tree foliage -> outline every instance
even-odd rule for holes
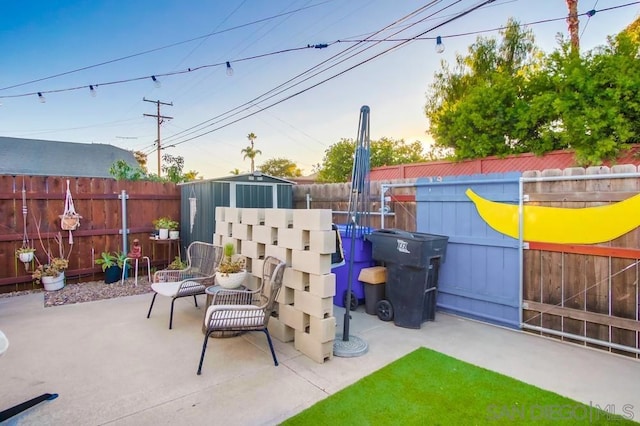
[[[258,167],[258,170],[265,174],[277,177],[288,178],[293,178],[297,177],[302,176],[302,170],[292,161],[288,159],[284,158],[274,158],[266,161]]]
[[[254,148],[254,142],[257,137],[252,131],[247,137],[250,142],[250,146],[247,147],[241,150],[241,153],[244,154],[243,159],[250,158],[250,170],[252,174],[255,170],[254,165],[255,157],[263,152],[259,150]]]
[[[430,122],[430,131],[438,146],[453,148],[457,159],[477,158],[526,152],[541,154],[556,149],[573,148],[580,164],[598,164],[607,159],[613,158],[630,143],[638,142],[639,131],[640,67],[637,43],[625,32],[609,39],[608,44],[581,55],[563,38],[559,38],[559,47],[549,55],[542,55],[536,47],[533,35],[530,31],[524,30],[514,21],[509,21],[502,35],[501,41],[480,37],[469,48],[467,56],[457,55],[454,69],[443,62],[428,95],[425,112]]]
[[[427,161],[421,142],[406,143],[403,139],[397,140],[383,137],[379,141],[370,141],[370,168],[376,167]],[[352,172],[356,142],[352,139],[343,139],[338,142],[330,146],[326,151],[321,165],[317,168],[318,172],[318,181],[323,182],[345,182],[350,179]]]

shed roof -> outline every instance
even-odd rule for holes
[[[132,152],[111,145],[94,143],[90,144],[7,137],[0,137],[0,174],[11,175],[65,176],[76,177],[98,177],[105,178],[112,177],[109,173],[110,166],[118,160],[123,160],[132,167],[138,167],[138,164]]]
[[[261,173],[262,172],[256,172],[252,173],[249,173],[209,179],[186,182],[186,184],[189,184],[201,182],[231,182],[254,183],[272,183],[289,184],[293,185],[297,183],[296,182],[289,180]]]

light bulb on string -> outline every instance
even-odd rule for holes
[[[440,54],[444,52],[445,48],[444,44],[443,44],[441,36],[437,36],[436,39],[436,45],[435,49],[438,54]]]
[[[90,94],[92,97],[96,97],[97,95],[97,91],[96,91],[94,86],[92,85],[89,86],[90,90]]]
[[[152,76],[152,81],[153,81],[156,88],[160,88],[161,86],[161,84],[159,80],[153,75]]]
[[[233,68],[231,67],[230,62],[227,61],[226,64],[226,73],[229,77],[233,76],[234,72]]]
[[[38,94],[39,102],[42,103],[46,103],[46,99],[42,93],[40,92],[36,93]]]

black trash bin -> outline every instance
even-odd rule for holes
[[[379,302],[378,316],[382,319],[388,320],[393,319],[397,326],[409,328],[420,328],[423,322],[435,320],[436,297],[439,268],[445,259],[448,236],[405,231],[397,229],[381,229],[373,232],[367,237],[372,243],[372,256],[374,260],[384,262],[387,269],[386,300]]]

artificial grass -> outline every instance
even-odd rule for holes
[[[425,348],[420,348],[414,351],[316,404],[282,423],[284,426],[345,424],[352,425],[462,425],[475,424],[562,425],[585,424],[636,424],[628,419],[634,414],[628,412],[625,417],[609,413],[489,370],[473,365]],[[616,405],[619,414],[625,415],[621,406]]]

